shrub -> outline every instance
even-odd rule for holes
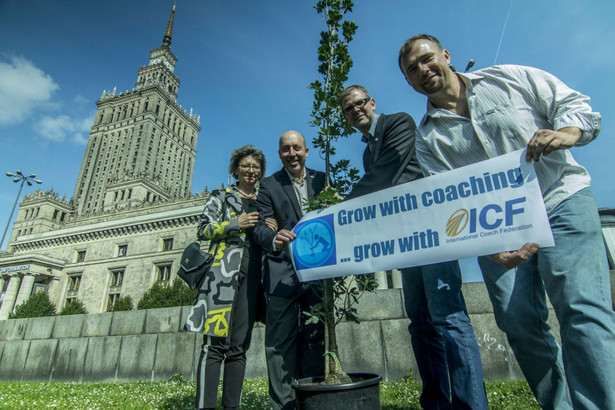
[[[72,299],[70,303],[65,306],[58,314],[59,315],[67,315],[86,314],[88,313],[83,303],[78,299]]]
[[[146,309],[170,307],[181,306],[187,306],[192,305],[196,296],[197,290],[191,290],[185,282],[179,278],[176,278],[173,282],[171,286],[158,282],[154,283],[138,302],[137,309]]]
[[[129,296],[125,296],[123,297],[119,297],[114,303],[108,310],[110,312],[124,311],[128,311],[133,310],[133,302],[131,297]]]
[[[52,316],[56,315],[56,306],[49,298],[48,294],[42,290],[34,293],[24,302],[15,308],[15,311],[10,313],[8,319],[28,318],[35,317]]]

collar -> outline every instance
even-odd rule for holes
[[[303,173],[300,179],[295,177],[284,167],[283,169],[287,174],[292,182],[297,184],[301,184],[306,181],[306,178],[307,170],[304,166],[303,171]]]
[[[375,114],[375,117],[372,123],[368,132],[368,136],[367,138],[364,134],[361,139],[364,143],[368,143],[370,139],[373,139],[375,134],[376,127],[380,116],[380,114]]]
[[[233,192],[239,195],[239,190],[238,181],[236,181],[229,186],[224,190],[228,193]],[[260,184],[260,180],[255,183],[254,190],[254,195],[258,195]]]
[[[470,73],[462,73],[456,72],[456,75],[463,81],[466,88],[466,95],[473,93],[473,89],[475,84],[483,78],[483,75],[480,75],[480,70]],[[443,115],[450,115],[450,111],[435,107],[428,98],[426,113],[423,118],[421,122],[420,127],[427,123],[428,120],[433,117],[435,118],[439,117]]]

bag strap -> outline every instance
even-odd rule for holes
[[[226,200],[227,194],[226,190],[222,190],[223,194],[221,202],[222,202],[222,205],[221,214],[224,219],[226,216],[227,203]],[[216,243],[216,248],[213,253],[212,250],[212,241],[210,241],[210,243],[208,253],[213,254],[214,258],[217,253],[220,243],[218,240]],[[198,230],[197,233],[197,242],[201,243],[200,242],[200,238],[198,236]]]

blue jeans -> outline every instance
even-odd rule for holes
[[[402,269],[403,288],[406,312],[411,321],[409,329],[413,349],[423,386],[420,402],[424,409],[464,409],[483,410],[488,408],[483,378],[483,371],[478,344],[469,319],[461,289],[461,274],[458,262],[454,261],[418,267]]]
[[[498,326],[505,332],[521,368],[539,404],[545,409],[572,409],[615,410],[615,314],[612,308],[609,273],[596,202],[590,188],[584,188],[561,203],[548,215],[555,242],[555,247],[542,248],[529,260],[511,271],[482,256],[479,260]],[[545,290],[552,304],[560,326],[562,349],[558,346],[546,322],[548,314]]]

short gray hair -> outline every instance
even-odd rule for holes
[[[229,172],[235,179],[239,179],[238,178],[237,170],[242,159],[248,156],[252,157],[259,162],[261,167],[259,179],[263,178],[265,174],[266,166],[266,162],[264,154],[258,149],[251,145],[245,145],[233,151],[230,161],[229,168]]]

